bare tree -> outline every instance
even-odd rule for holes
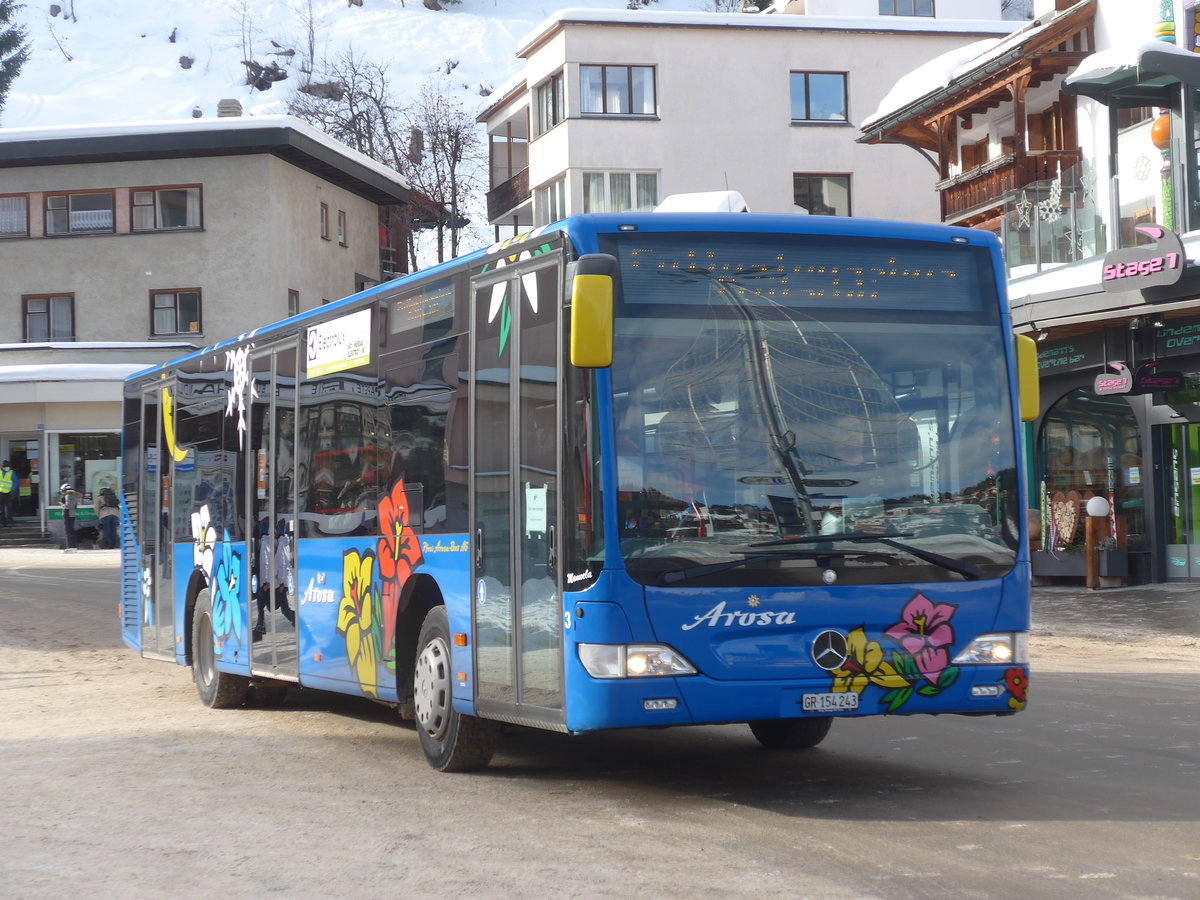
[[[435,230],[438,262],[442,261],[459,253],[463,232],[469,221],[466,214],[470,198],[484,189],[484,150],[477,123],[458,98],[448,93],[443,82],[437,78],[430,78],[423,85],[417,98],[408,109],[410,149],[415,149],[413,137],[419,135],[421,140],[420,152],[410,152],[403,170],[412,188],[428,201],[427,208],[434,218],[425,224]]]

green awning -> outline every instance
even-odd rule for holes
[[[1133,47],[1114,47],[1092,54],[1064,79],[1063,89],[1064,93],[1087,97],[1103,104],[1112,106],[1167,105],[1180,84],[1200,88],[1200,55],[1182,49],[1174,44],[1160,41],[1152,41]]]

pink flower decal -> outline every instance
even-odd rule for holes
[[[918,592],[901,611],[901,621],[888,628],[884,633],[899,644],[902,649],[911,656],[922,676],[932,685],[938,685],[939,681],[950,662],[949,647],[954,643],[954,632],[950,622],[958,608],[954,605],[934,603]]]

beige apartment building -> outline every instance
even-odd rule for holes
[[[923,159],[906,146],[871,148],[856,143],[860,123],[875,110],[886,93],[915,63],[980,40],[1007,35],[1020,23],[1001,19],[1001,0],[888,0],[795,0],[773,14],[584,10],[566,10],[553,15],[524,39],[515,53],[525,62],[519,75],[495,92],[493,102],[479,115],[490,141],[489,219],[499,238],[576,213],[652,209],[669,194],[738,191],[752,212],[827,214],[937,221],[936,159]]]
[[[48,527],[61,483],[72,482],[86,497],[117,478],[122,379],[134,371],[254,329],[391,277],[404,265],[404,237],[380,225],[399,218],[380,214],[408,201],[404,178],[293,117],[225,117],[217,119],[125,125],[0,130],[0,385],[0,457],[11,460],[21,480],[15,513]]]

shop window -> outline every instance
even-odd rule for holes
[[[1047,524],[1052,520],[1055,497],[1061,503],[1073,500],[1081,502],[1094,495],[1113,497],[1114,515],[1121,531],[1127,534],[1129,549],[1139,549],[1144,546],[1145,524],[1144,497],[1144,465],[1138,423],[1128,402],[1120,396],[1097,397],[1089,388],[1078,388],[1060,399],[1045,415],[1039,436],[1038,457],[1040,502]],[[1059,547],[1081,550],[1083,541],[1082,512],[1081,507],[1059,518],[1079,523],[1067,539],[1060,538]]]
[[[72,485],[84,495],[84,503],[80,506],[90,505],[94,497],[102,487],[110,487],[120,493],[119,463],[120,449],[120,435],[116,432],[94,433],[59,433],[51,442],[51,451],[56,459],[58,476],[53,482],[56,493],[59,484],[68,483]]]

